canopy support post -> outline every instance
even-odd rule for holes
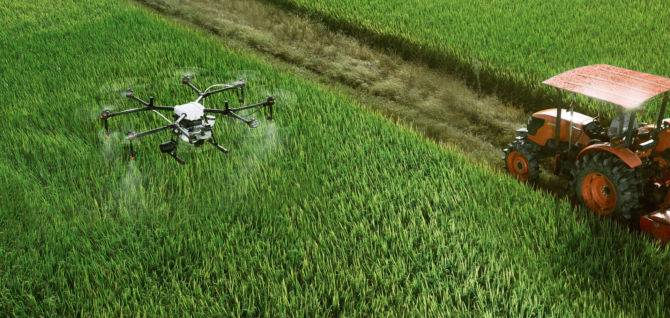
[[[555,137],[554,146],[555,154],[559,154],[560,136],[561,119],[562,109],[561,111],[562,103],[562,91],[560,88],[556,88],[558,93],[557,102],[557,106],[556,127],[556,133]]]
[[[632,109],[629,120],[627,130],[626,140],[625,147],[629,148],[632,144],[631,140],[633,132],[633,126],[636,119],[636,109]]]
[[[660,111],[658,116],[656,125],[656,129],[661,129],[662,122],[666,108],[668,100],[668,92],[665,92],[664,95],[663,100]]]

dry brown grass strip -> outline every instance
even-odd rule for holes
[[[406,61],[389,50],[383,51],[360,42],[356,38],[332,31],[323,25],[306,17],[286,12],[277,6],[256,0],[230,0],[224,1],[202,0],[181,1],[169,0],[137,0],[142,3],[163,13],[171,15],[212,32],[229,41],[235,41],[288,63],[304,68],[327,80],[341,83],[351,88],[363,105],[392,117],[399,118],[423,132],[427,137],[443,143],[452,144],[476,160],[488,163],[495,167],[501,167],[502,148],[514,138],[514,130],[525,126],[528,115],[518,107],[502,103],[499,99],[489,96],[480,97],[461,81],[451,76],[417,63]]]

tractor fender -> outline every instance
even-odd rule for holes
[[[601,151],[612,153],[626,163],[630,168],[634,168],[643,164],[639,157],[635,155],[632,151],[624,147],[611,148],[609,143],[604,144],[598,144],[589,146],[582,150],[577,156],[576,160],[580,160],[587,155],[593,153]]]

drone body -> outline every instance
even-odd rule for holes
[[[211,137],[211,132],[215,122],[215,116],[211,115],[204,115],[204,109],[206,108],[197,102],[192,102],[187,104],[176,106],[174,109],[175,115],[172,115],[177,119],[183,115],[187,116],[180,122],[180,126],[185,129],[188,133],[182,132],[179,137],[184,141],[191,143],[198,146],[205,142]]]
[[[189,77],[185,76],[181,83],[188,85],[200,95],[195,101],[185,104],[172,107],[160,106],[154,106],[152,96],[148,103],[135,96],[131,88],[126,91],[126,97],[136,100],[146,107],[128,110],[115,113],[111,113],[107,110],[102,111],[99,119],[103,120],[108,139],[111,132],[108,127],[108,120],[113,117],[125,114],[143,111],[154,111],[167,120],[158,110],[166,110],[173,111],[174,121],[168,125],[140,133],[136,133],[130,130],[126,132],[126,139],[130,141],[131,161],[137,153],[133,148],[132,140],[165,130],[172,130],[171,140],[160,144],[161,153],[166,153],[183,165],[184,161],[176,155],[177,146],[180,139],[195,147],[199,147],[207,141],[226,154],[228,150],[218,144],[212,134],[212,130],[216,117],[208,114],[220,114],[229,116],[245,122],[251,128],[255,128],[259,125],[255,118],[245,119],[234,112],[259,107],[269,107],[269,114],[266,118],[272,122],[272,107],[274,103],[274,97],[268,96],[266,101],[248,106],[244,105],[244,89],[246,85],[242,78],[233,85],[218,84],[210,86],[204,93],[191,84]],[[224,101],[225,109],[207,109],[199,102],[207,97],[217,93],[232,90],[242,94],[239,102],[244,106],[237,108],[229,108],[228,101]],[[208,90],[216,86],[224,86],[224,88],[209,92]]]

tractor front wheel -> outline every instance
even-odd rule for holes
[[[640,206],[639,180],[634,176],[634,169],[630,168],[620,158],[608,153],[596,153],[585,157],[576,163],[577,169],[572,172],[574,193],[578,201],[582,203],[595,213],[604,216],[610,216],[617,219],[630,220]]]
[[[518,180],[523,181],[534,182],[538,180],[540,171],[539,166],[539,154],[534,151],[535,148],[531,141],[524,139],[518,139],[509,145],[504,149],[505,157],[501,158],[505,161],[505,168]]]

